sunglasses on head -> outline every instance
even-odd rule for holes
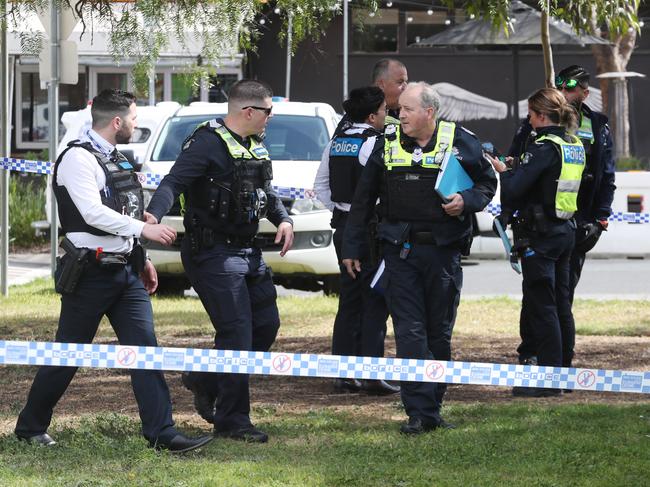
[[[272,107],[267,107],[250,106],[246,106],[241,108],[243,109],[241,110],[251,108],[257,110],[259,110],[265,112],[266,116],[268,116],[270,115],[272,111]]]
[[[577,85],[578,87],[579,81],[576,79],[565,79],[559,76],[557,76],[555,80],[555,85],[557,89],[561,89],[563,88],[570,89],[574,89]]]

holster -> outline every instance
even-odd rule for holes
[[[55,292],[62,294],[70,294],[74,292],[77,286],[81,276],[88,262],[87,256],[90,250],[86,248],[77,249],[67,237],[63,237],[60,246],[66,253],[65,258],[57,257],[57,266],[62,266],[55,284]]]

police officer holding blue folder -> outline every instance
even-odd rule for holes
[[[472,133],[453,123],[437,120],[440,102],[435,90],[428,83],[410,83],[400,97],[400,126],[388,125],[385,131],[385,141],[377,143],[360,178],[349,215],[342,250],[343,262],[352,277],[361,271],[360,254],[366,238],[366,223],[374,212],[377,199],[380,220],[377,232],[382,243],[387,277],[385,292],[389,311],[393,319],[398,358],[451,360],[451,338],[462,284],[461,255],[469,252],[472,235],[471,213],[481,211],[491,200],[496,190],[496,179],[490,164],[483,159],[480,143]],[[419,434],[438,428],[454,427],[441,418],[440,411],[446,385],[429,382],[402,382],[401,395],[409,420],[400,427],[403,434]],[[452,195],[444,202],[434,189],[441,165],[449,151],[455,156],[474,183],[472,187]]]

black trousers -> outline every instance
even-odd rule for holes
[[[572,313],[571,294],[571,260],[575,237],[573,230],[538,240],[537,245],[533,243],[534,255],[522,258],[523,290],[522,316],[524,316],[528,327],[526,335],[534,345],[534,351],[539,365],[570,367],[573,358],[575,342],[575,325]],[[540,247],[544,248],[543,252],[538,251]]]
[[[256,248],[240,248],[219,243],[208,249],[203,249],[196,256],[192,255],[188,239],[183,240],[181,253],[184,267],[190,280],[210,318],[215,330],[215,349],[236,350],[268,351],[276,338],[280,323],[276,301],[277,295],[270,272],[263,260],[261,250]],[[217,431],[231,430],[250,425],[249,377],[245,374],[215,374],[199,373],[195,377],[217,396],[214,424]]]
[[[398,358],[451,360],[451,339],[462,287],[462,269],[460,263],[460,249],[452,247],[440,247],[430,244],[413,244],[407,259],[400,259],[400,246],[385,244],[384,255],[388,277],[386,287],[387,305],[393,320]],[[440,423],[440,409],[446,388],[445,384],[422,382],[401,382],[401,396],[408,417],[420,417],[424,422],[436,424]]]
[[[371,288],[370,284],[377,270],[377,265],[373,265],[367,256],[361,262],[361,271],[354,280],[341,263],[341,249],[345,225],[338,227],[334,233],[333,239],[341,271],[340,276],[340,291],[338,308],[334,324],[332,338],[332,353],[336,355],[349,355],[383,357],[388,313],[386,302],[383,296]]]
[[[537,355],[537,349],[534,330],[532,324],[528,318],[525,304],[522,299],[522,306],[520,314],[520,332],[521,342],[517,349],[518,354],[521,361]],[[569,275],[570,303],[573,305],[575,290],[579,282],[584,264],[586,259],[586,254],[578,250],[574,247],[571,253],[569,264]],[[574,353],[574,349],[565,354],[573,359]],[[571,366],[571,361],[564,359],[565,366]]]
[[[86,269],[74,293],[62,295],[60,317],[55,342],[91,343],[97,331],[100,321],[104,315],[108,317],[121,345],[146,346],[157,346],[153,322],[153,314],[150,299],[138,275],[128,265],[115,270],[104,270],[94,265]],[[177,434],[172,418],[172,409],[169,391],[162,372],[151,370],[130,370],[131,380],[142,424],[142,434],[150,441],[169,441]],[[22,436],[32,436],[46,432],[50,424],[54,408],[64,393],[77,371],[77,367],[44,366],[38,370],[24,408],[20,413],[16,427],[16,433]],[[102,393],[97,391],[97,402],[101,403]]]

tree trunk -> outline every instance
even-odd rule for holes
[[[615,78],[611,84],[614,85],[613,101],[610,105],[609,93],[610,79],[600,79],[600,86],[603,102],[603,112],[609,114],[614,136],[614,148],[615,158],[630,157],[630,143],[629,136],[630,132],[628,86],[627,78]],[[596,62],[598,74],[609,72],[625,72],[636,42],[636,30],[631,30],[622,35],[616,36],[609,39],[613,44],[607,45],[592,45],[591,49]],[[595,13],[592,17],[592,34],[608,39],[607,33],[601,31],[600,27],[595,23]]]
[[[554,78],[555,78],[552,54],[552,47],[550,42],[549,25],[549,14],[548,9],[550,5],[550,1],[544,10],[542,8],[541,23],[541,40],[543,52],[545,75],[545,86],[549,88],[554,87]]]

